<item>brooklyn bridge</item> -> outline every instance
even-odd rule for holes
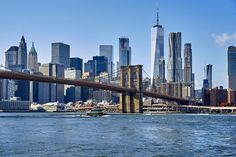
[[[12,71],[0,70],[0,78],[2,79],[23,80],[41,82],[63,84],[78,86],[92,88],[97,89],[108,90],[114,92],[120,93],[120,110],[124,113],[143,113],[143,97],[159,98],[165,100],[175,102],[180,105],[186,104],[185,105],[197,104],[198,106],[200,103],[193,100],[162,94],[157,92],[147,91],[143,89],[142,80],[143,79],[142,72],[143,72],[142,65],[131,65],[129,66],[121,66],[119,74],[119,86],[111,84],[107,84],[99,83],[81,79],[77,80],[48,76],[41,76],[30,74],[19,72]]]

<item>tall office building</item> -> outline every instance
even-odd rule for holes
[[[15,71],[19,71],[21,72],[22,70],[27,68],[27,47],[24,36],[23,35],[19,44],[19,47],[15,46],[11,46],[5,53],[5,67],[11,70]]]
[[[81,100],[81,87],[77,86],[69,85],[64,85],[64,91],[65,99],[65,103],[71,102],[75,102]],[[74,68],[66,68],[64,72],[65,78],[74,79],[79,79],[81,78],[81,74],[80,70],[78,70]]]
[[[104,56],[107,57],[108,63],[108,72],[111,79],[113,76],[113,46],[111,45],[100,45],[99,48],[99,54],[100,56]]]
[[[94,67],[94,63],[93,60],[88,60],[88,61],[84,63],[84,72],[87,72],[91,74],[92,77],[93,75],[93,78],[95,74],[94,69],[95,71]]]
[[[39,97],[43,95],[44,91],[44,86],[46,83],[31,81],[30,80],[30,85],[29,100],[32,102],[36,102],[41,103],[43,102],[39,102]],[[41,76],[42,76],[44,75],[40,72],[35,72],[31,71],[30,70],[31,74]],[[48,102],[47,100],[46,102]]]
[[[28,61],[28,68],[29,70],[34,72],[38,72],[38,60],[37,53],[34,46],[34,43],[32,43],[32,46],[29,52]]]
[[[51,56],[52,54],[51,62],[53,63],[60,64],[64,66],[64,68],[69,68],[70,66],[70,46],[66,44],[58,42],[59,43],[52,43],[52,51]]]
[[[23,35],[19,44],[18,55],[18,64],[21,65],[22,65],[22,69],[27,69],[27,44],[26,44],[24,36]]]
[[[131,65],[131,47],[129,45],[129,38],[121,37],[123,38],[119,38],[119,65],[117,69],[119,69],[120,66],[124,66]]]
[[[234,90],[236,90],[236,46],[229,46],[228,49],[228,88]]]
[[[9,69],[12,69],[12,65],[13,66],[18,64],[18,49],[20,49],[16,46],[11,46],[5,53],[5,67]]]
[[[11,46],[5,53],[5,67],[13,71],[26,72],[22,69],[26,69],[27,67],[27,47],[24,36],[23,35],[19,44],[19,47],[15,46]],[[4,90],[4,98],[8,99],[11,97],[16,96],[21,97],[22,100],[29,100],[29,81],[19,80],[10,81],[8,80],[4,80],[3,88]],[[13,86],[14,88],[10,87]]]
[[[193,79],[192,81],[192,52],[191,43],[187,43],[183,46],[185,46],[184,51],[184,83],[188,83],[188,84],[192,83]]]
[[[207,65],[206,66],[206,78],[208,81],[210,90],[212,87],[212,66],[213,65],[209,64]]]
[[[94,67],[94,72],[95,76],[99,76],[100,74],[100,73],[104,72],[108,72],[108,61],[107,57],[103,56],[95,56],[93,57]]]
[[[9,98],[14,97],[16,85],[15,87],[15,82],[16,81],[7,79],[3,79],[1,80],[2,84],[2,98],[5,99],[11,99]],[[5,67],[0,67],[3,70],[10,71],[7,69],[11,69],[8,67],[10,67],[15,64],[13,63],[16,62],[17,58],[16,60],[16,55],[18,51],[18,47],[10,47],[5,53]]]
[[[18,61],[17,65],[14,66],[12,70],[18,71],[26,73],[30,74],[29,73],[29,71],[27,69],[27,44],[26,44],[24,36],[23,35],[19,44],[18,53]],[[29,94],[30,82],[28,81],[22,80],[18,80],[14,82],[17,88],[16,87],[15,95],[16,97],[20,97],[21,99],[22,100],[29,101]]]
[[[43,95],[40,95],[40,97],[39,102],[43,103],[48,102],[53,102],[57,101],[61,103],[64,103],[64,85],[62,84],[48,83],[44,83],[43,91],[41,91]],[[50,63],[47,64],[43,64],[43,65],[39,67],[39,71],[44,74],[42,75],[49,76],[53,76],[59,78],[64,78],[64,66],[60,64]]]
[[[203,89],[209,89],[209,84],[208,79],[203,79]]]
[[[5,53],[5,66],[4,70],[9,70],[7,69],[14,70],[18,62],[18,47],[16,46],[11,46]],[[2,94],[3,99],[10,99],[10,98],[15,96],[16,85],[15,84],[15,80],[13,80],[3,79],[2,82],[2,88],[3,92],[2,90],[3,96]]]
[[[81,77],[83,74],[83,59],[76,57],[72,57],[74,58],[70,58],[70,68],[73,68],[77,70],[80,70]]]
[[[159,77],[160,80],[165,80],[165,64],[163,66],[163,63],[165,63],[164,59],[164,27],[163,29],[162,25],[159,25],[159,21],[158,12],[157,13],[157,18],[156,25],[153,26],[151,30],[151,83],[153,86],[154,80],[155,79],[156,79]],[[161,69],[159,68],[162,67]]]
[[[84,63],[84,72],[88,72],[90,73],[92,77],[99,76],[100,74],[100,73],[104,72],[108,72],[108,62],[107,57],[103,56],[93,56],[93,60],[88,60],[88,62]]]
[[[183,71],[182,66],[181,49],[181,32],[176,32],[178,33],[173,32],[171,33],[169,33],[169,37],[168,39],[169,43],[169,47],[168,64],[168,82],[182,82],[183,80]]]
[[[164,58],[160,58],[158,65],[159,63],[159,73],[160,83],[165,83],[166,82],[165,75],[165,62]]]
[[[15,95],[16,97],[20,97],[21,99],[21,100],[25,101],[29,101],[30,97],[30,81],[22,80],[18,80],[16,81],[15,82],[16,88]],[[28,74],[30,74],[29,70],[25,69],[23,69],[22,72]]]

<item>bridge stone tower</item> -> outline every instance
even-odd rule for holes
[[[124,113],[142,113],[143,111],[143,104],[142,81],[142,65],[130,65],[128,66],[121,66],[120,76],[120,86],[129,88],[133,88],[136,90],[135,92],[123,93],[120,94],[120,110]]]

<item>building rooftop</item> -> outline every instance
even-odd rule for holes
[[[34,42],[33,41],[32,46],[29,52],[29,53],[36,54],[37,54],[37,53],[34,46]]]
[[[12,46],[6,51],[18,51],[19,47],[18,49],[18,46]]]

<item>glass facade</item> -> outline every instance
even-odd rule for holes
[[[228,81],[230,90],[231,89],[236,90],[236,47],[234,46],[229,46],[228,49],[228,74],[229,79]]]
[[[94,64],[94,68],[95,76],[99,76],[101,72],[108,72],[108,61],[106,57],[104,56],[94,56],[93,58]]]
[[[131,65],[131,47],[129,47],[129,38],[122,37],[124,38],[119,38],[119,66],[124,66]]]
[[[232,46],[228,48],[228,75],[236,75],[236,47]]]
[[[185,46],[184,51],[184,82],[187,83],[192,83],[193,79],[192,81],[192,52],[191,43],[187,43],[183,46]]]
[[[164,80],[165,78],[166,77],[162,74],[166,74],[165,73],[162,68],[161,72],[159,66],[163,66],[164,65],[160,65],[162,60],[164,59],[164,28],[160,25],[154,25],[151,31],[151,80],[152,78],[151,82],[153,85],[155,79],[158,77],[162,77],[161,80]],[[164,69],[165,71],[165,68]]]
[[[53,64],[54,63],[64,65],[65,68],[69,68],[70,66],[70,46],[66,44],[62,43],[52,43],[52,51],[51,56],[52,54],[51,58],[52,56],[51,60]]]
[[[210,64],[206,66],[206,78],[208,81],[210,90],[212,87],[212,65]]]
[[[107,57],[103,56],[95,56],[94,55],[93,60],[90,60],[84,64],[84,70],[85,72],[89,72],[93,75],[91,76],[99,76],[101,72],[108,72],[108,62]]]
[[[87,72],[91,73],[92,76],[94,76],[94,64],[93,60],[89,60],[85,63],[84,64],[84,72]]]
[[[75,68],[76,70],[80,70],[81,73],[80,73],[82,77],[83,71],[83,59],[77,57],[75,58],[70,58],[70,66],[71,68]]]
[[[113,74],[113,46],[111,45],[100,45],[99,48],[99,54],[100,56],[104,56],[107,57],[108,63],[108,72],[111,78]]]
[[[17,65],[18,63],[18,58],[17,60],[18,52],[18,48],[17,46],[13,46],[9,48],[5,53],[5,67],[8,68],[9,68],[13,65]]]
[[[183,71],[182,66],[181,49],[181,32],[171,32],[173,33],[169,33],[169,37],[168,39],[169,43],[169,47],[168,64],[168,82],[182,82],[183,80]]]

